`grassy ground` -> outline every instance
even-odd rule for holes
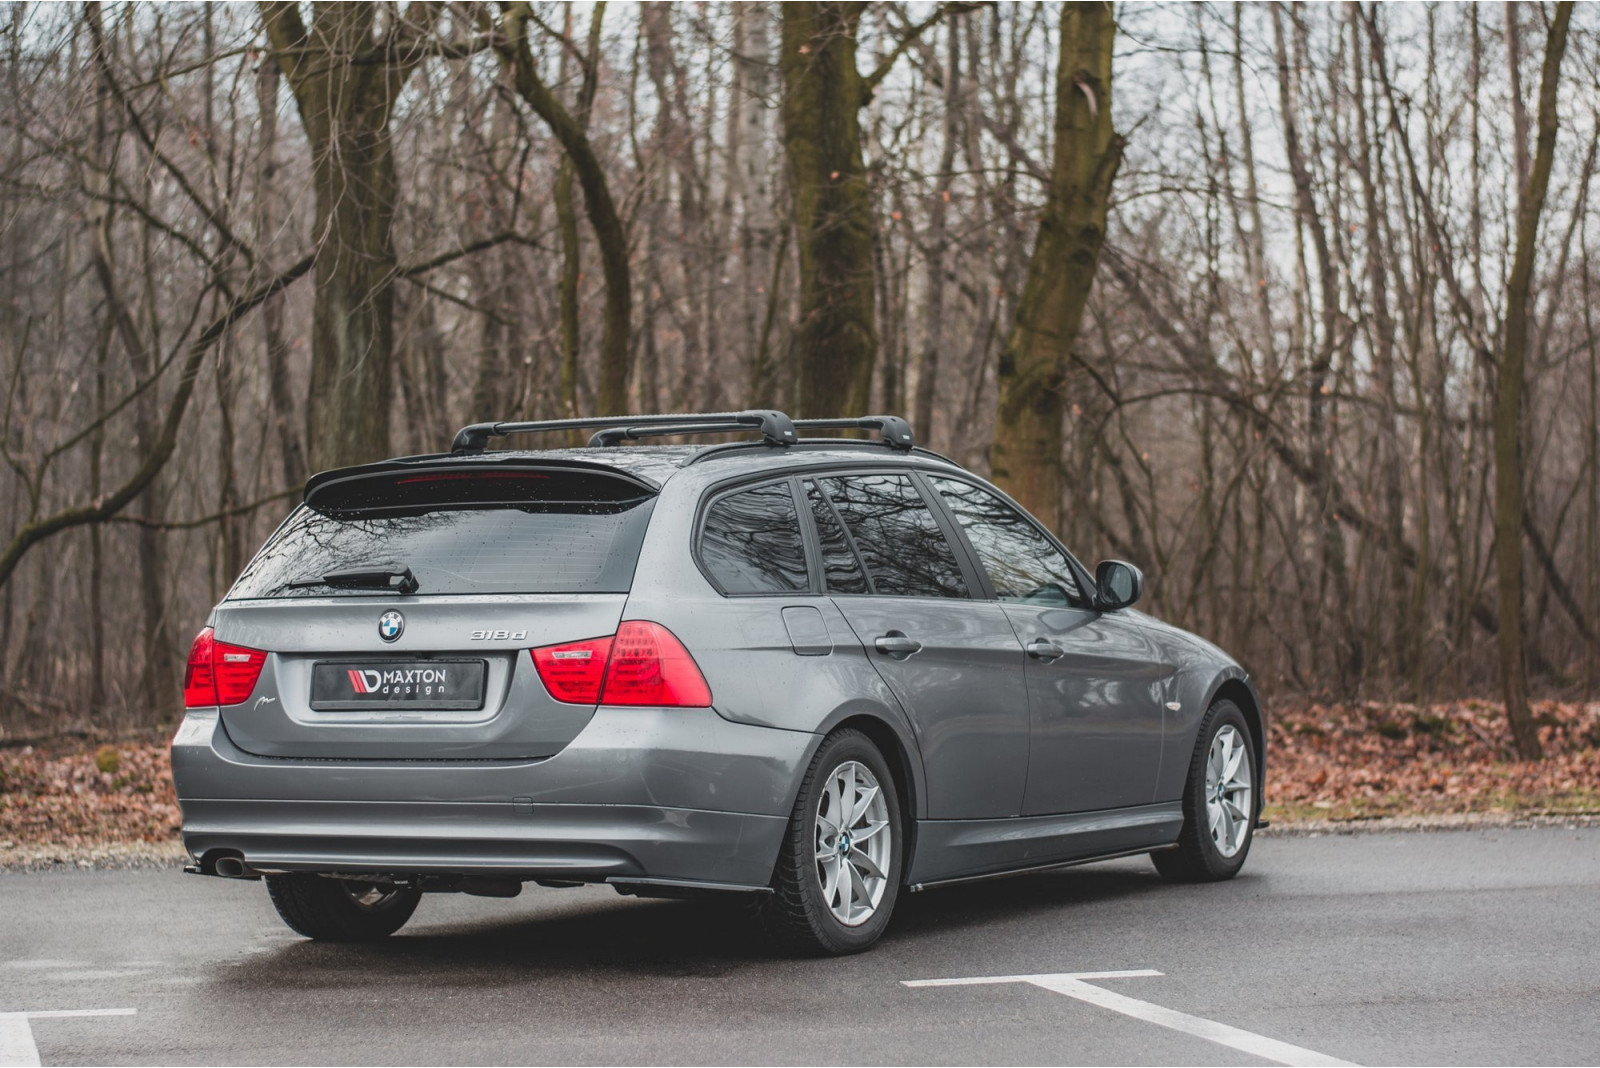
[[[1468,701],[1422,707],[1392,704],[1331,705],[1301,704],[1275,709],[1271,715],[1266,817],[1277,825],[1351,823],[1396,817],[1578,816],[1600,814],[1600,705],[1544,702],[1535,706],[1548,756],[1538,763],[1517,762],[1508,747],[1503,712],[1493,703]],[[177,856],[176,834],[180,821],[164,742],[145,740],[105,744],[74,742],[0,749],[0,865],[54,859]]]

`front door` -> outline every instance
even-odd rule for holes
[[[1064,552],[1026,515],[989,490],[958,478],[927,477],[961,528],[1026,653],[1031,723],[1030,757],[1023,811],[1025,815],[1069,813],[1152,804],[1162,753],[1165,668],[1158,662],[1154,646],[1130,610],[1103,612],[1094,610]]]
[[[805,488],[830,593],[877,669],[904,708],[917,735],[923,761],[929,819],[974,819],[1017,816],[1021,811],[1028,760],[1029,714],[1022,649],[1000,605],[972,598],[977,577],[954,550],[944,524],[907,474],[851,474],[810,479]]]

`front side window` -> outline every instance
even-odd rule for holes
[[[707,511],[700,539],[700,558],[708,573],[726,594],[785,593],[809,589],[805,551],[794,500],[787,482],[779,482],[731,493],[717,499]]]
[[[954,553],[927,503],[909,476],[893,474],[865,474],[827,478],[818,481],[849,529],[878,594],[923,597],[965,598],[971,596]]]
[[[963,481],[932,476],[928,478],[962,527],[1000,600],[1048,606],[1069,606],[1083,603],[1079,586],[1067,557],[1024,515],[993,493]]]

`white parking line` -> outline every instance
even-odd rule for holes
[[[1355,1068],[1350,1062],[1224,1024],[1180,1012],[1094,986],[1087,980],[1097,980],[1162,976],[1161,972],[1148,969],[1133,970],[960,978],[902,981],[905,986],[919,988],[924,987],[1027,983],[1138,1019],[1214,1042],[1238,1051],[1289,1066]]]
[[[39,1053],[32,1034],[30,1020],[38,1018],[113,1016],[128,1016],[137,1013],[133,1008],[82,1010],[48,1010],[25,1012],[0,1012],[0,1068],[12,1068],[17,1065],[32,1068],[41,1064]]]

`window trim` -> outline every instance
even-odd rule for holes
[[[1003,601],[998,597],[975,549],[971,544],[962,525],[931,480],[936,477],[964,483],[993,494],[1019,514],[1064,555],[1079,584],[1080,595],[1076,602],[1068,607],[1097,611],[1099,607],[1094,581],[1080,561],[1046,526],[1000,488],[967,473],[926,472],[918,471],[918,475],[925,481],[925,492],[937,501],[937,510],[957,529],[961,546],[980,576],[987,600],[1004,604],[1022,604],[1015,601]]]
[[[881,596],[877,591],[875,582],[861,554],[853,534],[835,505],[818,483],[818,477],[813,475],[795,476],[797,498],[805,503],[803,524],[806,528],[809,543],[815,550],[816,587],[822,595],[848,597]],[[815,485],[823,506],[827,508],[844,535],[847,550],[856,564],[868,588],[865,593],[834,592],[827,588],[826,566],[822,556],[820,531],[816,528],[816,517],[811,507],[806,488],[807,483]]]
[[[691,538],[691,557],[700,573],[718,594],[725,598],[790,598],[816,595],[818,591],[818,552],[802,506],[802,500],[797,494],[797,478],[791,474],[773,477],[769,473],[746,480],[719,484],[703,495],[698,506]],[[702,548],[704,529],[710,510],[724,498],[744,491],[785,484],[795,508],[798,531],[801,537],[807,572],[807,582],[803,588],[788,590],[731,592],[723,587],[703,558]]]

